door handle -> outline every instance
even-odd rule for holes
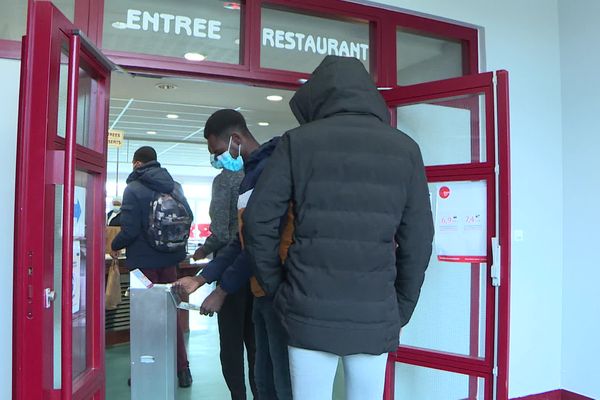
[[[55,291],[50,289],[51,288],[45,288],[44,293],[44,307],[47,308],[47,309],[51,307],[51,303],[53,303],[55,299],[56,295]]]

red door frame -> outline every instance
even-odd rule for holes
[[[410,86],[384,92],[384,95],[394,114],[396,106],[419,103],[430,100],[450,98],[458,95],[483,93],[486,98],[485,106],[486,124],[486,162],[474,162],[467,164],[432,166],[426,168],[429,182],[473,180],[486,180],[488,188],[488,259],[493,261],[487,264],[490,271],[492,263],[499,263],[501,267],[501,284],[499,289],[498,342],[497,353],[494,345],[495,289],[492,285],[490,275],[486,287],[486,327],[485,358],[477,360],[472,357],[401,346],[388,359],[387,381],[385,399],[393,400],[394,363],[399,362],[465,374],[471,377],[483,377],[486,382],[486,399],[491,399],[494,389],[492,384],[493,374],[498,373],[498,384],[497,393],[499,399],[508,399],[508,355],[510,264],[510,174],[509,153],[508,72],[499,70],[496,74],[486,73]],[[492,260],[491,238],[495,236],[499,237],[501,260]],[[479,150],[479,141],[473,141],[472,160],[478,160]],[[475,395],[476,379],[470,378],[469,397]],[[478,114],[480,106],[466,103],[466,107]],[[449,100],[450,106],[465,108],[460,102]],[[472,273],[474,279],[480,275]],[[495,363],[499,369],[494,371]]]
[[[241,12],[240,64],[229,64],[206,61],[199,63],[177,58],[112,51],[105,49],[104,53],[121,66],[135,70],[167,75],[180,75],[204,77],[215,79],[240,81],[244,83],[258,83],[264,86],[274,86],[286,88],[297,88],[300,84],[298,80],[307,78],[307,73],[260,68],[261,30],[261,9],[264,5],[282,7],[292,11],[306,12],[314,15],[344,20],[365,21],[371,25],[370,52],[373,65],[372,73],[378,85],[382,87],[394,87],[396,83],[396,51],[395,38],[396,30],[400,29],[440,38],[459,41],[463,44],[463,71],[465,75],[478,72],[478,33],[476,29],[369,5],[364,5],[341,0],[239,0],[243,5]],[[75,0],[75,22],[98,47],[102,48],[102,39],[104,0]],[[20,43],[15,41],[0,40],[0,57],[20,58]],[[30,7],[34,2],[39,0],[28,0]]]
[[[87,239],[87,280],[86,293],[89,300],[86,315],[86,371],[72,381],[72,279],[62,279],[62,303],[50,308],[44,306],[44,288],[58,289],[53,285],[54,245],[54,188],[52,183],[64,185],[63,222],[62,275],[72,276],[73,240],[73,199],[75,170],[92,175],[92,200],[88,215],[91,226],[104,226],[104,184],[106,177],[106,138],[104,134],[95,135],[92,145],[95,151],[76,144],[78,86],[80,66],[96,80],[98,97],[90,114],[99,116],[92,120],[89,132],[105,132],[107,127],[110,68],[100,60],[86,41],[76,31],[75,27],[50,2],[38,2],[30,10],[28,34],[24,42],[20,101],[15,226],[14,312],[13,367],[13,399],[83,399],[104,397],[104,304],[102,300],[104,292],[103,231],[95,229]],[[69,63],[67,105],[66,140],[57,135],[59,69],[64,44],[69,44]],[[53,340],[52,327],[55,307],[62,307],[61,332],[61,389],[53,389]]]
[[[113,61],[131,70],[161,75],[182,75],[190,77],[199,77],[272,87],[295,89],[301,84],[300,80],[308,77],[307,73],[260,68],[261,28],[261,9],[263,5],[283,7],[290,11],[296,10],[314,15],[346,20],[368,21],[371,27],[370,44],[372,66],[371,70],[378,87],[396,88],[396,54],[395,33],[398,28],[437,37],[461,41],[463,45],[463,69],[465,75],[478,72],[478,31],[474,29],[422,17],[340,0],[242,0],[240,60],[240,65],[209,62],[197,63],[175,58],[109,51],[104,51]],[[100,45],[102,36],[104,0],[76,0],[75,20],[77,25],[83,28],[92,41]],[[502,317],[500,341],[501,348],[508,350],[508,285],[502,285],[500,310]],[[0,55],[18,58],[20,46],[13,42],[0,40]],[[460,175],[470,166],[466,165],[450,171],[436,167],[428,168],[428,174],[433,179],[451,174]],[[508,138],[505,143],[501,142],[499,158],[508,167],[508,160],[503,151],[508,152]],[[507,201],[503,201],[501,209],[501,224],[509,212]],[[507,376],[508,361],[503,367],[501,351],[499,376]],[[426,88],[428,84],[405,87],[407,91]],[[15,288],[26,285],[24,276],[20,281],[15,280]],[[19,171],[23,171],[25,158],[19,157]],[[508,270],[503,269],[503,283],[507,280]],[[27,71],[27,57],[23,56],[23,68]],[[503,257],[511,250],[505,245],[502,252]],[[508,188],[508,178],[502,179],[502,173],[500,180]],[[23,92],[22,99],[30,98],[32,94]],[[508,114],[507,94],[504,110]],[[19,172],[19,183],[23,179]],[[15,313],[18,305],[15,299]],[[31,5],[35,0],[27,0]],[[17,324],[14,332],[19,332]],[[508,125],[504,128],[508,134]],[[508,238],[502,238],[505,244]],[[501,198],[505,189],[500,192]]]

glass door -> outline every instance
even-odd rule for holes
[[[389,357],[386,398],[403,400],[414,399],[446,400],[453,399],[491,399],[498,383],[498,364],[499,324],[498,311],[500,300],[498,286],[500,260],[496,252],[500,230],[500,220],[509,216],[499,208],[499,195],[508,189],[500,186],[499,176],[497,123],[507,123],[508,114],[496,113],[497,102],[496,73],[480,74],[392,89],[383,93],[392,113],[395,126],[419,143],[426,167],[435,226],[434,248],[419,301],[411,321],[401,332],[399,349]]]
[[[110,76],[113,66],[51,2],[34,2],[30,9],[30,24],[23,46],[18,157],[15,276],[14,375],[14,399],[73,399],[104,398],[104,248],[103,243],[108,107]]]

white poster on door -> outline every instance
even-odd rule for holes
[[[473,182],[463,182],[443,183],[436,185],[435,236],[436,253],[439,261],[463,263],[480,263],[487,262],[486,249],[487,223],[486,184],[483,180]]]
[[[85,207],[86,201],[86,188],[78,186],[75,186],[74,191],[74,209],[73,218],[74,216],[73,234],[74,238],[81,238],[85,237],[86,215],[86,211]]]
[[[75,240],[73,243],[73,251],[72,288],[72,313],[75,314],[80,310],[81,288],[81,250],[80,241]]]

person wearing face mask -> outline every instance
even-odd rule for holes
[[[233,398],[242,398],[246,391],[244,380],[245,373],[244,348],[246,348],[248,367],[250,371],[249,381],[252,392],[256,393],[253,373],[255,352],[254,329],[251,317],[252,305],[252,296],[248,284],[243,289],[231,294],[226,298],[218,315],[218,321],[221,368],[224,378]],[[203,244],[198,247],[193,256],[195,260],[205,259],[208,255],[213,254],[213,258],[219,257],[220,251],[234,239],[238,230],[237,204],[240,185],[245,174],[228,164],[226,169],[218,158],[211,155],[211,164],[222,171],[214,178],[212,185],[212,195],[209,209],[210,223],[210,235]]]
[[[170,283],[177,279],[177,266],[187,255],[185,248],[178,248],[174,251],[166,252],[156,248],[150,241],[149,234],[150,217],[152,213],[151,203],[155,202],[157,194],[170,194],[177,197],[185,208],[192,221],[193,215],[180,184],[174,181],[170,174],[157,160],[157,155],[154,148],[144,145],[135,151],[132,161],[133,170],[127,179],[127,186],[124,191],[121,212],[121,230],[113,240],[111,246],[112,250],[111,255],[116,259],[119,250],[126,249],[126,257],[125,264],[130,270],[139,268],[146,277],[153,283]],[[177,330],[177,372],[179,387],[189,387],[192,383],[192,378],[187,357],[181,322],[178,317]]]
[[[244,248],[244,237],[238,232],[234,240],[226,247],[195,277],[183,277],[175,284],[187,293],[191,293],[206,283],[219,281],[219,285],[203,303],[201,307],[201,313],[211,315],[216,312],[221,314],[229,297],[248,290],[248,284],[255,299],[248,301],[247,312],[238,318],[248,318],[252,314],[256,343],[256,357],[254,367],[254,377],[258,394],[254,398],[288,400],[292,399],[287,350],[287,338],[279,321],[275,316],[272,306],[272,297],[267,296],[258,283],[252,276],[254,268]],[[245,174],[240,186],[238,204],[238,214],[240,218],[257,182],[271,155],[279,143],[278,137],[260,145],[249,131],[243,116],[235,110],[226,109],[215,112],[206,122],[204,135],[207,140],[213,166],[234,171],[244,170]],[[283,234],[289,225],[285,213],[281,217],[280,229]],[[246,399],[246,393],[241,391],[232,392],[232,399]],[[242,374],[239,387],[243,387]]]
[[[120,220],[121,214],[120,214],[122,203],[122,198],[118,196],[113,198],[112,202],[112,206],[113,206],[112,210],[108,212],[107,217],[107,226],[120,226]]]

